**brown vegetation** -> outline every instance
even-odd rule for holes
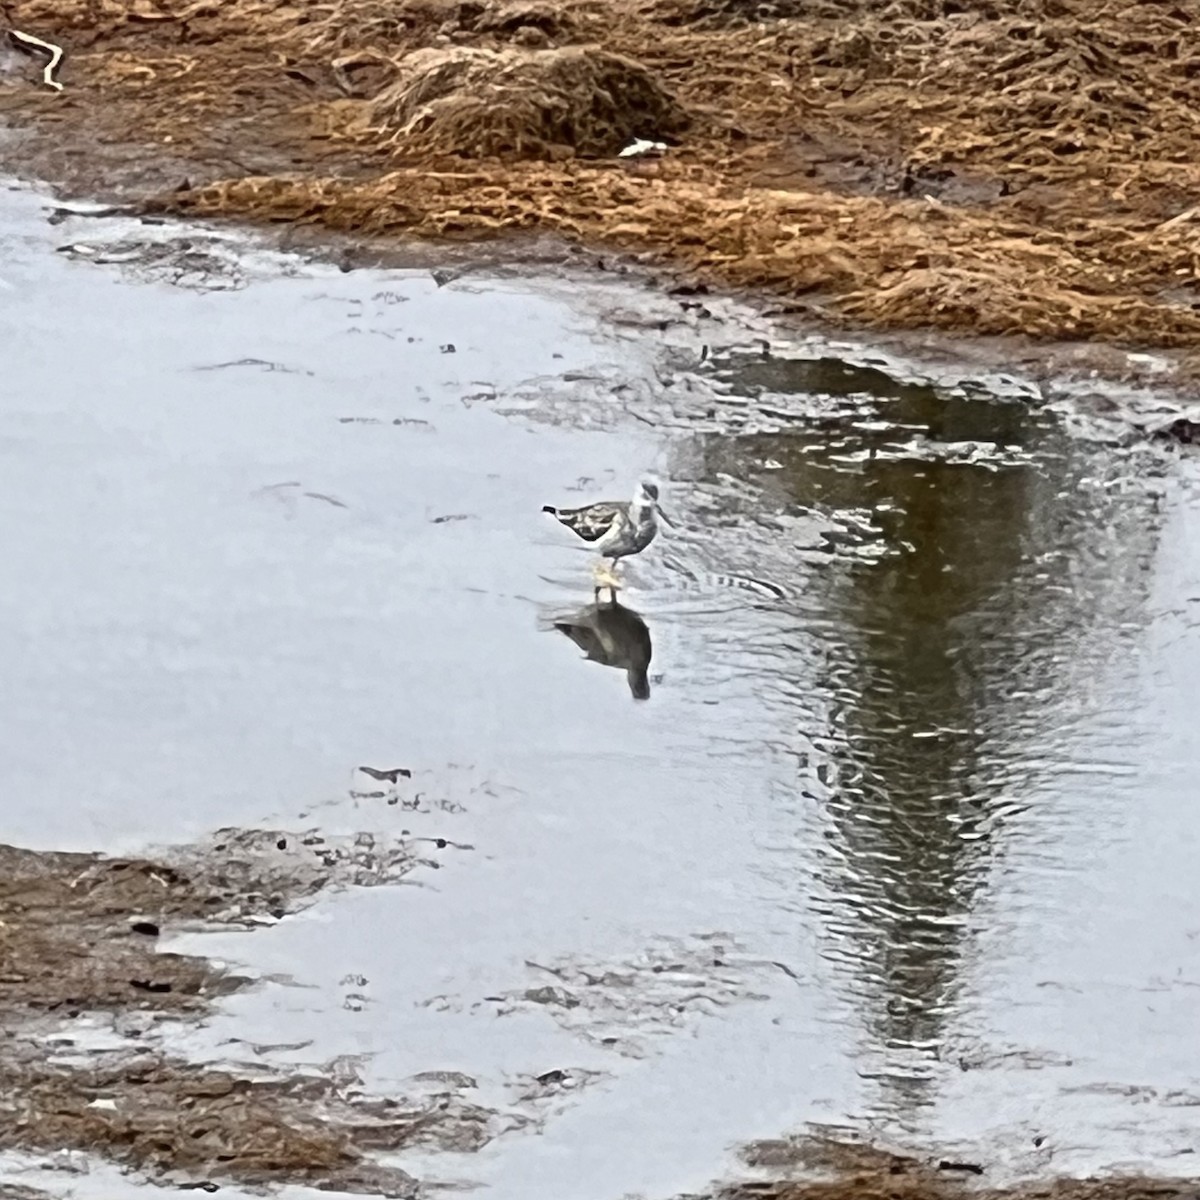
[[[703,1197],[681,1197],[677,1200],[1194,1200],[1196,1185],[1194,1180],[1120,1176],[1081,1179],[1055,1178],[1003,1187],[988,1186],[986,1165],[955,1159],[920,1159],[849,1137],[815,1133],[751,1144],[743,1150],[743,1159],[765,1177],[758,1181],[726,1185]]]
[[[158,196],[159,207],[186,213],[312,222],[368,234],[466,238],[527,229],[639,252],[724,283],[781,292],[840,320],[873,325],[1117,340],[1187,348],[1200,347],[1200,169],[1193,152],[1200,112],[1200,53],[1192,43],[1193,6],[1162,0],[666,0],[342,0],[306,5],[262,0],[7,0],[10,23],[68,48],[61,95],[37,88],[37,71],[0,87],[0,111],[37,124],[42,168],[79,178],[79,160],[112,143],[141,146],[141,177],[175,182]],[[631,164],[613,157],[620,140],[676,133],[682,142],[660,161]],[[99,181],[132,183],[131,155],[99,152]]]
[[[645,128],[673,135],[687,126],[683,111],[642,66],[618,55],[585,49],[533,50],[455,47],[418,49],[399,62],[400,80],[372,101],[369,114],[373,126],[405,150],[479,158],[504,157],[562,159],[575,155],[614,156]]]
[[[162,926],[252,925],[282,917],[330,886],[382,884],[403,876],[417,861],[403,843],[383,844],[372,837],[338,838],[227,830],[205,845],[175,849],[153,859],[37,852],[0,845],[0,1150],[83,1150],[150,1173],[177,1172],[181,1179],[289,1180],[386,1195],[414,1195],[415,1182],[402,1171],[371,1166],[366,1152],[423,1143],[472,1150],[493,1136],[490,1112],[464,1101],[451,1089],[410,1102],[369,1097],[337,1072],[292,1078],[260,1065],[249,1076],[187,1064],[166,1054],[152,1034],[158,1020],[206,1014],[217,998],[250,982],[201,959],[157,950]],[[124,1042],[119,1050],[90,1051],[75,1022],[107,1014]]]

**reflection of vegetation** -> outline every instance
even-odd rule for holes
[[[822,595],[821,605],[837,632],[824,635],[823,691],[833,747],[820,771],[832,826],[821,872],[825,895],[820,901],[832,955],[854,967],[854,990],[865,1006],[871,1039],[890,1061],[891,1102],[905,1108],[922,1099],[921,1054],[937,1050],[958,985],[966,921],[1014,783],[1030,781],[1043,724],[1085,669],[1102,657],[1142,593],[1139,559],[1155,532],[1143,508],[1082,482],[1099,463],[1046,418],[1022,405],[940,398],[933,390],[890,384],[879,398],[840,404],[836,417],[798,424],[792,433],[704,439],[690,468],[701,480],[758,478],[782,506],[820,511],[836,524],[845,511],[871,514],[871,534],[888,552],[878,556],[844,555],[842,570],[806,572],[805,591]],[[1017,456],[967,465],[922,452],[932,442],[1006,447]],[[755,363],[755,384],[783,392],[787,364],[774,364],[771,378],[758,379],[766,365]],[[812,386],[813,367],[807,364],[794,390]]]
[[[806,393],[840,396],[866,394],[876,399],[929,395],[928,389],[917,385],[896,381],[878,368],[851,364],[832,358],[797,360],[766,355],[741,357],[733,364],[738,388],[747,392]]]

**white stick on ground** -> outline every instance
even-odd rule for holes
[[[63,84],[54,78],[54,74],[62,60],[64,52],[62,47],[45,41],[32,35],[16,30],[10,30],[9,35],[14,41],[31,48],[49,53],[50,59],[43,71],[43,83],[57,91],[63,91]]]

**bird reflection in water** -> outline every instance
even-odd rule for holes
[[[567,636],[584,652],[586,659],[608,666],[625,670],[631,693],[636,700],[647,700],[650,695],[648,671],[652,653],[652,645],[648,626],[639,614],[618,601],[614,590],[597,588],[594,602],[572,614],[554,620],[553,627]]]

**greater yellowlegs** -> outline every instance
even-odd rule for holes
[[[661,516],[668,525],[673,524],[659,506],[657,485],[643,481],[630,502],[599,502],[575,509],[564,509],[546,505],[542,511],[550,514],[584,540],[594,544],[602,559],[609,559],[614,567],[618,559],[640,553],[652,542],[657,532],[657,516]],[[602,562],[597,568],[597,580],[610,588],[617,584],[611,569],[606,572]]]

